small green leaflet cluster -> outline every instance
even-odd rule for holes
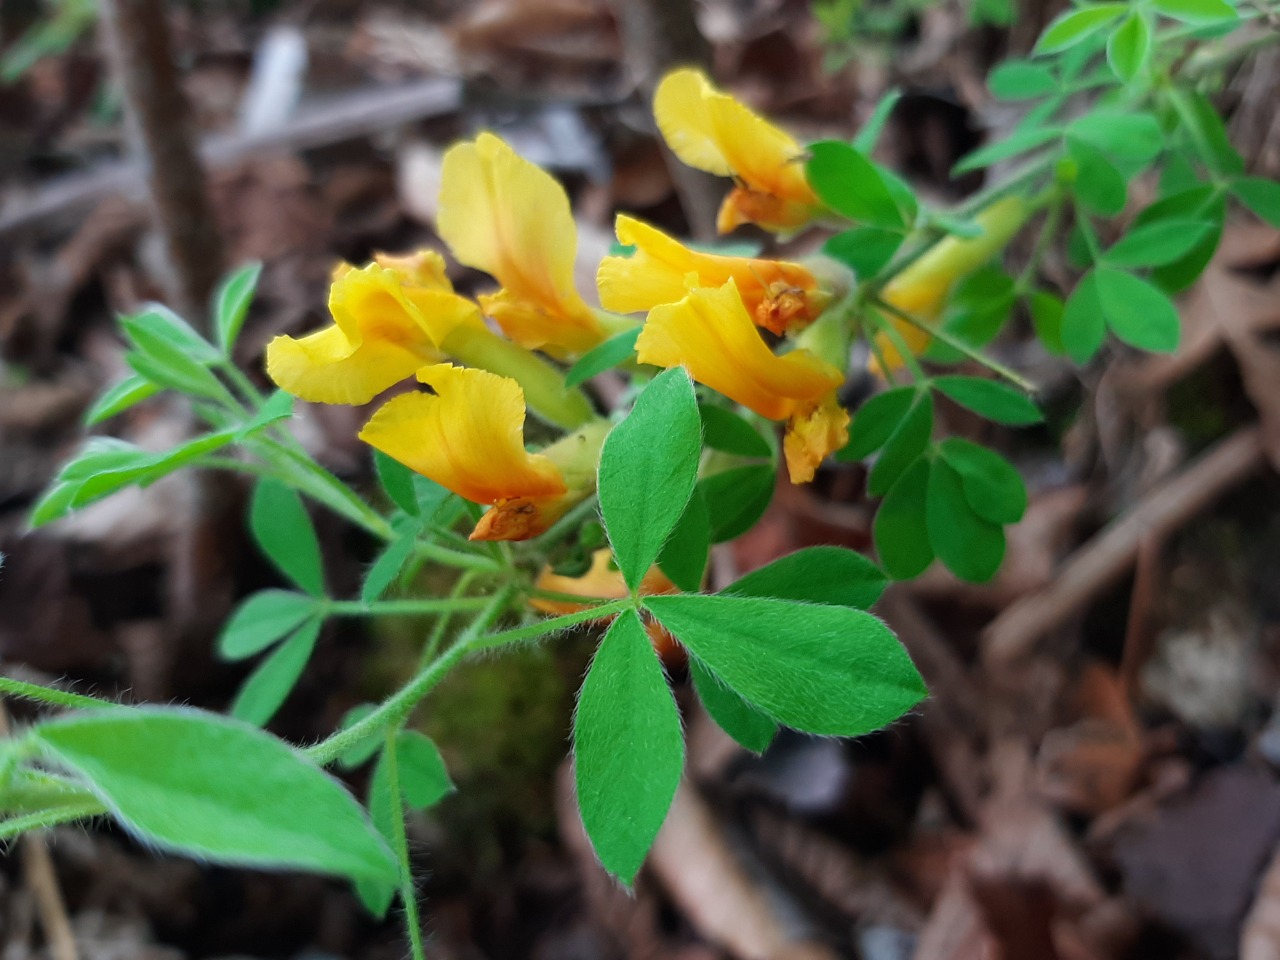
[[[1179,343],[1180,325],[1171,297],[1193,284],[1219,245],[1230,196],[1272,225],[1280,225],[1280,184],[1244,175],[1243,161],[1230,143],[1222,119],[1193,80],[1179,77],[1190,45],[1207,43],[1236,29],[1245,17],[1227,0],[1140,0],[1075,5],[1045,29],[1030,60],[1009,60],[991,73],[989,87],[998,100],[1027,101],[1030,109],[1008,135],[960,160],[956,173],[978,170],[1001,161],[1023,158],[1015,175],[1030,183],[1051,175],[1061,196],[1054,203],[1071,205],[1075,219],[1066,241],[1069,260],[1083,274],[1065,303],[1052,292],[1025,290],[1037,332],[1048,349],[1084,364],[1096,354],[1108,335],[1143,351],[1172,352]],[[1124,232],[1109,244],[1102,243],[1098,221],[1118,217],[1127,207],[1131,182],[1151,169],[1160,173],[1157,199],[1130,219]],[[1085,113],[1077,112],[1082,96],[1097,104]]]
[[[896,579],[910,579],[922,573],[936,557],[957,577],[974,582],[988,581],[998,571],[1005,552],[1004,526],[1021,520],[1027,505],[1027,492],[1018,471],[996,452],[958,437],[933,442],[934,391],[996,423],[1021,427],[1041,421],[1040,410],[1021,392],[994,381],[964,376],[942,376],[922,383],[890,389],[871,398],[859,410],[851,426],[851,441],[836,457],[853,462],[879,452],[868,476],[868,493],[884,497],[873,524],[874,541],[885,570]]]
[[[248,418],[218,371],[231,365],[230,352],[246,316],[261,267],[253,263],[229,275],[217,292],[214,307],[217,347],[205,339],[184,320],[162,305],[151,305],[139,313],[122,318],[119,325],[130,347],[124,359],[135,373],[108,390],[86,413],[86,424],[94,427],[167,388],[188,396],[199,414],[216,429],[160,453],[109,437],[92,437],[75,457],[63,467],[31,512],[31,524],[38,527],[131,485],[145,487],[183,467],[197,465],[232,444],[244,441],[292,414],[292,398],[282,392],[273,394]]]
[[[644,623],[652,619],[670,631],[687,649],[695,685],[709,713],[736,739],[757,752],[769,743],[779,724],[819,735],[857,736],[886,725],[912,708],[926,694],[922,680],[901,645],[883,623],[865,611],[884,587],[884,577],[865,557],[835,548],[814,548],[785,557],[713,595],[688,594],[639,598],[613,622],[601,643],[582,686],[574,719],[575,776],[583,824],[604,867],[627,884],[634,879],[662,823],[682,775],[684,750],[679,712]],[[687,373],[677,367],[656,377],[638,398],[632,411],[608,436],[602,452],[598,485],[601,514],[620,569],[633,594],[654,562],[687,574],[705,565],[706,537],[682,536],[678,530],[695,508],[704,419]]]

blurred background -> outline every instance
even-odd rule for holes
[[[1042,352],[1023,316],[992,351],[1041,386],[1047,424],[1014,432],[946,407],[943,429],[993,445],[1020,466],[1032,495],[998,578],[986,586],[961,584],[939,569],[891,589],[877,611],[898,631],[931,686],[932,699],[892,729],[850,743],[784,734],[762,758],[741,752],[701,711],[672,659],[689,739],[689,775],[633,894],[599,869],[578,823],[565,759],[573,698],[593,641],[578,635],[459,670],[420,713],[461,789],[409,828],[434,958],[1089,960],[1280,958],[1280,630],[1280,353],[1280,234],[1241,215],[1199,285],[1182,300],[1183,348],[1167,358],[1114,350],[1082,370]],[[327,281],[335,262],[432,245],[441,153],[454,140],[490,128],[567,184],[579,225],[580,288],[587,294],[619,209],[704,241],[726,183],[678,168],[655,135],[647,97],[663,69],[690,62],[804,139],[851,136],[890,88],[903,91],[876,155],[936,203],[961,199],[984,182],[947,173],[965,151],[1002,136],[1018,115],[991,100],[984,77],[1002,57],[1025,54],[1058,6],[1039,0],[427,0],[414,3],[269,0],[8,0],[0,8],[0,649],[3,674],[130,699],[226,708],[248,668],[217,661],[211,642],[236,599],[276,581],[244,530],[245,485],[233,476],[174,475],[145,491],[131,489],[32,534],[25,518],[44,485],[83,439],[82,414],[100,391],[127,373],[113,317],[155,299],[198,314],[217,276],[250,259],[266,264],[238,357],[257,382],[265,342],[324,324]],[[372,921],[342,884],[310,876],[235,871],[152,854],[113,829],[69,827],[15,845],[0,861],[0,953],[2,957],[395,959],[407,954],[397,918]],[[384,695],[415,669],[424,624],[331,622],[302,681],[270,728],[297,743],[322,738],[352,705]],[[869,551],[871,516],[862,465],[833,464],[805,489],[782,483],[764,522],[715,558],[720,582],[802,545],[831,542]],[[1218,100],[1253,173],[1280,174],[1279,57],[1267,47],[1229,68]],[[371,482],[368,452],[355,438],[367,410],[305,406],[294,426],[321,463],[358,485]],[[317,515],[332,588],[353,595],[376,546],[334,516]],[[109,423],[109,432],[158,449],[180,440],[189,423],[181,406],[148,403]],[[782,249],[789,257],[815,253],[824,236],[815,231]],[[849,400],[875,389],[867,374],[854,374]],[[481,277],[457,267],[453,281],[470,293]],[[14,723],[34,714],[12,702]]]

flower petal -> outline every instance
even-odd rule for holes
[[[685,68],[668,74],[660,83],[654,97],[655,120],[672,151],[686,164],[719,175],[736,177],[747,190],[735,200],[736,190],[726,201],[728,212],[722,207],[719,229],[724,232],[741,222],[756,222],[773,229],[794,229],[811,219],[821,204],[807,183],[802,162],[803,150],[794,138],[758,115],[731,96],[716,89],[700,71]]]
[[[785,420],[806,404],[812,404],[844,383],[840,371],[802,348],[776,357],[761,338],[744,306],[733,279],[718,288],[698,288],[677,303],[653,308],[636,344],[639,361],[665,367],[684,365],[693,378],[766,417]]]
[[[447,275],[447,268],[444,258],[439,252],[429,249],[423,249],[406,255],[394,255],[380,252],[374,254],[374,261],[381,266],[400,275],[413,285],[452,293],[452,284]]]
[[[275,337],[266,348],[266,363],[268,375],[281,389],[308,402],[338,404],[364,404],[394,384],[409,377],[426,362],[442,359],[430,351],[426,343],[421,344],[422,350],[409,350],[397,343],[376,339],[354,343],[335,325],[298,339],[282,336]]]
[[[692,250],[656,228],[623,214],[616,220],[617,241],[636,248],[630,257],[613,256],[603,259],[596,275],[602,304],[607,310],[625,313],[643,311],[682,299],[688,293],[687,278],[690,273],[696,274],[698,285],[719,287],[732,278],[747,309],[758,324],[779,333],[812,322],[829,298],[818,291],[818,282],[813,273],[798,263],[711,254]]]
[[[790,479],[793,484],[805,483],[812,480],[815,470],[828,455],[844,446],[849,438],[850,414],[840,405],[833,390],[815,404],[806,409],[798,410],[789,421],[784,441],[784,452]]]
[[[505,308],[493,317],[514,340],[531,349],[549,345],[580,353],[596,345],[603,337],[598,321],[574,287],[574,265],[577,243],[576,227],[566,193],[553,177],[515,153],[502,139],[484,132],[475,141],[455,145],[444,154],[437,228],[460,262],[492,274],[503,287],[498,300]],[[505,310],[507,304],[524,304],[523,310]]]
[[[524,394],[514,381],[482,370],[439,364],[419,370],[418,379],[432,387],[436,394],[412,393],[395,397],[378,411],[359,434],[362,440],[472,502],[491,504],[519,498],[548,499],[563,495],[567,489],[558,469],[544,456],[528,453],[523,444]]]

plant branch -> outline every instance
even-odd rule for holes
[[[382,762],[386,765],[388,784],[392,797],[394,812],[392,818],[392,840],[393,850],[399,863],[401,876],[399,890],[413,960],[425,960],[425,950],[409,853],[405,820],[405,803],[401,792],[396,745],[396,729],[391,727],[387,732]]]
[[[422,699],[456,666],[473,653],[532,640],[632,607],[635,601],[626,598],[586,610],[542,620],[530,625],[486,635],[466,637],[447,649],[440,657],[422,670],[399,691],[358,722],[306,750],[312,760],[322,765],[329,764],[351,747],[402,723]]]

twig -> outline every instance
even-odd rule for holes
[[[460,104],[461,86],[458,81],[433,78],[399,88],[363,90],[313,107],[275,129],[257,134],[219,134],[203,139],[198,153],[208,169],[225,169],[254,156],[280,150],[307,150],[369,135],[405,123],[448,113]],[[0,240],[10,241],[73,221],[109,194],[141,195],[144,169],[137,161],[121,161],[100,166],[92,171],[58,178],[25,194],[14,195],[0,211]]]
[[[130,131],[137,155],[145,160],[150,197],[169,263],[175,308],[199,326],[207,321],[208,305],[223,268],[222,243],[218,235],[190,122],[191,111],[172,57],[170,33],[162,0],[105,0],[100,5],[102,27],[115,78],[124,94]]]
[[[1162,539],[1265,463],[1260,429],[1253,425],[1233,433],[1161,486],[1072,555],[1049,586],[1014,603],[990,624],[983,635],[983,655],[988,664],[1009,663],[1027,654],[1041,636],[1065,623],[1084,605],[1117,580],[1133,564],[1142,542],[1149,538]]]
[[[36,832],[22,836],[22,866],[27,885],[32,891],[50,955],[55,960],[78,960],[79,953],[50,854],[43,837]],[[9,737],[11,730],[7,710],[0,702],[0,736]]]

